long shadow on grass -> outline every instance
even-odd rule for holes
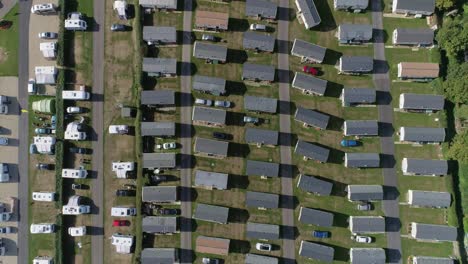
[[[333,30],[337,28],[337,25],[332,13],[332,11],[328,3],[328,1],[315,1],[315,3],[317,10],[320,15],[321,21],[320,25],[316,28],[318,31],[327,32]]]
[[[230,63],[242,64],[246,62],[248,58],[247,52],[244,50],[232,49],[228,49],[227,56],[227,62]]]
[[[341,94],[343,89],[343,85],[335,82],[329,81],[327,83],[327,90],[326,88],[325,96],[338,98]]]
[[[294,240],[299,236],[299,232],[297,227],[294,226],[290,226],[280,225],[280,236],[282,239],[289,240]]]
[[[250,214],[248,210],[237,208],[230,207],[229,210],[229,217],[228,222],[233,223],[246,223],[248,220],[250,216]]]
[[[251,248],[250,242],[248,241],[233,239],[231,239],[230,242],[230,252],[235,253],[246,254],[250,252]]]
[[[248,187],[250,183],[249,179],[246,175],[229,174],[228,183],[228,189],[239,189],[246,190]]]
[[[246,86],[244,82],[230,81],[226,81],[226,89],[228,94],[237,95],[243,95],[245,94],[247,90]]]

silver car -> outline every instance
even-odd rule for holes
[[[231,102],[229,101],[220,101],[216,100],[214,104],[217,107],[230,108],[231,106]]]
[[[7,146],[9,141],[8,142],[8,138],[4,137],[0,137],[0,145]]]
[[[205,99],[196,98],[195,100],[195,104],[201,105],[212,106],[213,102],[211,100]]]

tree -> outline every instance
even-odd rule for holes
[[[449,56],[453,56],[456,57],[460,52],[468,49],[468,16],[458,16],[454,18],[446,18],[443,25],[437,33],[436,39],[441,48],[447,52]]]
[[[436,0],[436,8],[440,10],[440,11],[444,11],[448,10],[454,6],[456,2],[456,0]]]
[[[457,134],[454,138],[450,145],[447,155],[450,159],[457,160],[461,163],[467,164],[468,162],[468,131],[466,130],[461,133],[462,134]]]
[[[442,85],[445,94],[449,100],[455,103],[459,103],[463,104],[468,103],[468,94],[467,90],[468,84],[468,63],[464,63],[460,64],[457,63],[452,61],[448,66],[448,72],[446,80],[445,80]]]

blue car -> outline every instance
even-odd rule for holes
[[[312,234],[313,237],[318,238],[329,238],[330,236],[330,232],[326,231],[313,231]]]
[[[359,141],[355,140],[343,140],[340,142],[341,146],[346,147],[354,147],[359,145]]]

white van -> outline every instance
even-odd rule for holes
[[[124,217],[135,216],[137,212],[137,209],[133,207],[128,207],[118,206],[116,207],[112,207],[111,210],[111,216],[120,217]]]
[[[31,9],[31,13],[35,14],[44,15],[51,14],[55,14],[56,12],[56,7],[54,4],[50,3],[46,3],[44,4],[37,4],[32,6]]]
[[[90,93],[85,91],[79,90],[65,90],[63,91],[62,92],[62,96],[63,100],[89,100],[90,98]]]
[[[42,201],[51,202],[55,200],[55,192],[33,192],[32,195],[32,199],[35,201]]]
[[[85,31],[87,28],[87,24],[83,17],[81,13],[75,12],[69,14],[67,19],[65,21],[65,29],[70,30],[74,30]]]
[[[88,173],[87,170],[81,169],[62,169],[62,177],[65,178],[70,178],[81,179],[86,178]]]

